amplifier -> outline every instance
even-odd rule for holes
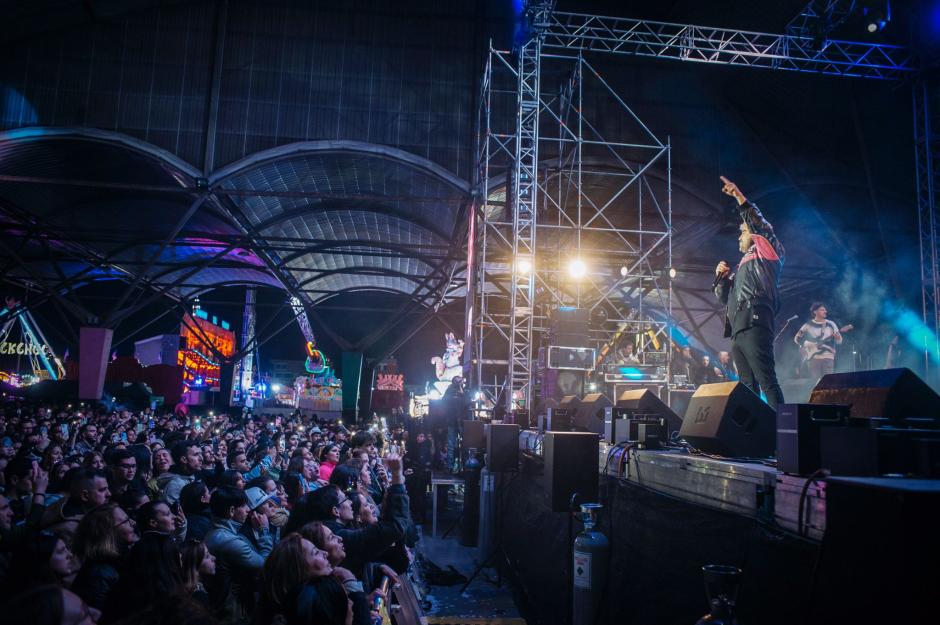
[[[554,409],[550,408],[544,417],[540,415],[539,419],[542,425],[540,428],[544,427],[544,431],[571,431],[572,427],[573,414],[570,410],[559,408]]]
[[[808,475],[822,467],[820,451],[820,427],[845,424],[849,414],[849,407],[841,405],[811,404],[780,404],[777,409],[777,425],[776,442],[778,469],[785,473],[800,475]]]
[[[609,420],[605,415],[605,421],[604,440],[610,444],[616,444],[630,440],[630,430],[629,419],[619,418],[614,413]]]
[[[610,444],[615,444],[623,442],[632,441],[647,445],[652,444],[656,447],[668,439],[668,425],[665,419],[652,416],[637,417],[633,416],[621,418],[616,416],[618,412],[615,408],[614,418],[605,421],[604,438]]]
[[[550,346],[548,350],[548,361],[547,366],[551,369],[563,369],[587,371],[593,369],[596,358],[596,350],[592,348],[578,347]]]

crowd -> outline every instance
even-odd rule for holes
[[[369,428],[351,431],[338,423],[318,423],[314,417],[259,415],[192,415],[106,409],[88,405],[51,406],[9,400],[0,405],[0,610],[5,624],[88,623],[372,624],[383,577],[395,584],[411,563],[417,534],[412,518],[421,520],[432,458],[430,443],[423,433],[381,429]]]

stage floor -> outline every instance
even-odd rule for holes
[[[632,450],[625,452],[601,442],[598,461],[599,472],[603,475],[624,479],[633,484],[695,504],[756,519],[811,540],[821,540],[825,530],[825,482],[782,473],[770,464],[738,462],[688,454],[682,451]],[[542,432],[522,431],[520,439],[520,449],[541,457]],[[799,521],[801,507],[803,520]]]

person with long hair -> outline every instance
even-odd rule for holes
[[[187,540],[180,549],[182,561],[183,579],[187,592],[195,599],[208,608],[210,604],[210,599],[205,584],[206,579],[216,575],[216,559],[209,551],[206,545],[202,542],[194,540]]]
[[[211,512],[209,508],[210,494],[209,488],[205,482],[198,480],[183,487],[180,493],[180,505],[187,522],[187,540],[193,540],[202,541],[211,527]]]
[[[42,531],[29,540],[24,541],[14,553],[10,571],[15,573],[7,578],[9,588],[3,594],[14,594],[42,584],[56,584],[68,589],[72,585],[79,570],[79,564],[62,536],[54,532]]]
[[[107,623],[126,617],[155,602],[162,597],[173,597],[186,595],[186,591],[180,553],[171,535],[154,531],[145,531],[138,542],[134,544],[127,556],[120,574],[120,578],[104,609],[103,622]]]
[[[328,482],[334,469],[336,468],[340,461],[340,447],[334,443],[323,447],[320,453],[320,478]]]
[[[99,610],[103,609],[113,589],[118,583],[122,561],[129,548],[138,540],[134,522],[117,504],[106,504],[91,511],[83,517],[75,532],[73,546],[75,554],[82,562],[82,566],[71,588],[86,602]]]
[[[48,446],[44,452],[43,456],[42,467],[45,470],[50,472],[55,465],[62,462],[64,458],[63,449],[61,445],[53,443]]]
[[[269,618],[280,613],[290,625],[367,625],[371,622],[370,601],[377,593],[367,598],[362,589],[361,583],[346,569],[332,566],[326,553],[298,534],[291,534],[275,547],[265,564],[262,576],[263,607],[259,623],[269,622]]]

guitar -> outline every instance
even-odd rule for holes
[[[800,349],[801,355],[801,367],[821,352],[826,352],[835,353],[835,336],[834,334],[824,338],[817,339],[804,335],[802,338],[802,345]],[[848,324],[838,329],[841,335],[850,332],[855,329],[853,324]]]

